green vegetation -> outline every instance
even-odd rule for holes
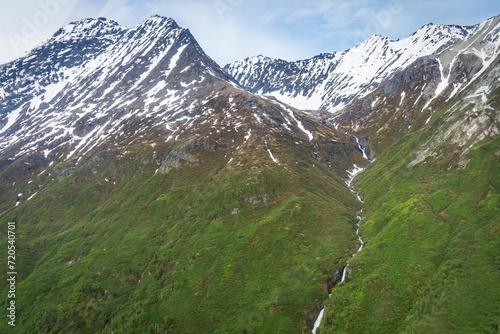
[[[359,203],[336,174],[315,161],[308,150],[295,144],[290,138],[267,136],[268,145],[281,164],[275,164],[258,138],[235,155],[230,163],[228,146],[220,142],[219,149],[193,148],[189,153],[201,162],[182,161],[181,166],[161,175],[153,158],[153,150],[160,156],[170,149],[168,144],[158,145],[153,149],[148,142],[131,144],[126,151],[106,152],[107,159],[77,169],[65,177],[54,177],[69,167],[61,165],[40,175],[33,183],[46,183],[37,195],[0,215],[3,232],[9,220],[17,223],[18,274],[17,327],[9,328],[4,320],[0,325],[1,332],[36,333],[146,333],[299,333],[308,331],[327,296],[326,278],[342,266],[357,244],[353,226]],[[176,143],[175,149],[180,153],[190,140]],[[242,139],[227,135],[226,141]],[[7,299],[3,297],[1,307],[5,309]],[[0,247],[6,249],[5,237]]]
[[[404,137],[381,154],[355,182],[366,204],[365,217],[360,232],[367,245],[349,264],[353,270],[347,283],[336,286],[328,303],[320,333],[499,333],[500,319],[500,137],[477,142],[467,150],[450,140],[439,140],[450,127],[449,109],[444,108],[435,113],[428,127]],[[427,157],[421,161],[414,160],[428,145],[433,145]]]
[[[459,120],[479,118],[472,103],[460,109],[451,102],[435,112],[427,125],[423,116],[407,135],[387,126],[383,133],[385,149],[354,184],[365,201],[364,216],[360,233],[367,244],[348,265],[353,270],[346,282],[336,286],[328,300],[327,283],[359,246],[355,232],[356,213],[363,207],[343,181],[348,167],[365,162],[348,139],[310,120],[315,129],[315,142],[307,142],[275,129],[253,124],[251,139],[247,142],[241,134],[227,129],[214,134],[210,125],[201,125],[193,135],[187,131],[174,143],[165,143],[153,130],[150,136],[133,138],[117,147],[107,143],[95,155],[55,164],[40,174],[31,156],[5,162],[0,173],[0,226],[5,236],[9,220],[16,222],[16,265],[17,271],[16,328],[0,322],[0,332],[38,333],[308,333],[326,299],[326,313],[319,333],[499,333],[500,313],[500,138],[486,135],[481,140],[463,135],[467,123]],[[484,109],[480,118],[495,122],[495,109]],[[7,309],[6,284],[1,286],[0,308]],[[498,105],[498,89],[489,94],[490,105]],[[2,238],[0,248],[7,250],[7,238]],[[18,192],[23,192],[19,206],[15,206]],[[5,251],[0,261],[7,262]]]

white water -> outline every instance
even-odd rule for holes
[[[321,322],[324,312],[324,308],[322,308],[319,315],[314,324],[314,327],[312,331],[313,334],[316,334],[316,332]]]
[[[360,145],[358,137],[355,137],[356,141],[358,146],[362,152],[364,158],[368,160],[369,160],[369,159],[366,153],[364,148]]]
[[[350,191],[354,193],[359,201],[362,203],[364,203],[360,196],[351,186],[352,182],[356,176],[365,169],[354,164],[352,171],[347,171],[349,178],[346,182],[348,186]],[[361,212],[362,214],[362,210],[359,210],[356,216],[357,220],[357,225],[356,234],[360,243],[358,250],[351,256],[351,259],[360,251],[362,250],[364,243],[359,233],[360,224],[363,217],[359,216]],[[322,308],[314,324],[312,331],[313,334],[316,334],[317,330],[321,323],[324,313],[325,308]],[[343,270],[342,277],[340,283],[344,282],[347,276],[351,271],[348,267],[349,260]],[[367,156],[365,151],[359,143],[359,139],[355,136],[358,146],[362,152],[364,158],[370,161]],[[328,296],[331,297],[331,294]]]

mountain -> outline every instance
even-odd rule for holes
[[[367,163],[354,137],[332,129],[282,102],[247,92],[205,54],[189,31],[180,27],[171,19],[155,16],[130,29],[105,19],[86,19],[70,23],[25,57],[0,66],[0,190],[0,221],[3,227],[10,221],[16,223],[17,313],[16,332],[199,332],[249,331],[300,332],[310,329],[327,291],[357,244],[355,212],[361,204],[345,183],[354,164],[361,166]],[[2,331],[13,330],[4,321]],[[4,299],[1,306],[7,308],[9,300]]]
[[[500,271],[498,260],[500,256],[500,178],[500,81],[500,64],[497,56],[488,70],[484,71],[474,80],[467,81],[465,90],[450,98],[453,86],[449,87],[410,128],[406,134],[401,134],[399,141],[394,134],[406,125],[401,117],[394,99],[376,113],[392,113],[385,126],[368,137],[371,143],[378,146],[377,158],[356,181],[356,187],[365,203],[364,218],[361,224],[360,233],[365,241],[364,250],[349,263],[352,270],[346,284],[336,286],[331,299],[326,302],[323,321],[318,333],[361,332],[369,331],[383,333],[497,333],[499,327]],[[365,123],[364,131],[370,131],[383,124],[375,122],[376,117],[370,116],[373,121]],[[473,59],[463,62],[462,66],[478,64]],[[387,97],[381,87],[378,98]],[[419,84],[411,96],[418,96]],[[342,116],[347,118],[354,107]]]
[[[352,49],[292,63],[259,56],[221,68],[204,52],[190,32],[168,18],[153,16],[132,29],[103,18],[73,21],[22,58],[0,66],[0,227],[15,232],[15,240],[0,239],[0,249],[15,246],[15,262],[9,270],[16,270],[15,327],[2,321],[0,331],[54,333],[305,333],[318,324],[318,333],[497,333],[499,328],[500,226],[499,144],[500,122],[499,16],[472,27],[427,25],[401,42],[375,36]],[[13,298],[2,299],[0,306],[7,310]],[[6,297],[11,285],[0,288]],[[5,251],[1,261],[12,260]]]
[[[337,128],[352,132],[363,138],[370,138],[367,150],[382,151],[406,134],[421,129],[427,125],[435,111],[446,105],[451,105],[467,93],[466,101],[473,102],[478,99],[478,109],[482,110],[487,104],[487,95],[495,91],[496,80],[492,73],[496,73],[500,54],[500,17],[494,17],[475,27],[473,35],[464,41],[455,42],[451,47],[442,49],[437,54],[420,58],[382,83],[379,88],[352,103],[335,115],[325,118],[326,122]],[[498,129],[488,129],[492,123],[481,118],[470,123],[469,138],[487,132],[495,133]],[[482,79],[481,84],[476,83],[484,74],[489,74],[489,79]]]
[[[360,231],[365,243],[362,251],[348,263],[351,271],[346,284],[337,285],[326,304],[322,323],[317,333],[361,332],[392,333],[498,333],[500,274],[498,263],[500,245],[499,226],[500,208],[500,156],[499,152],[500,126],[500,39],[498,26],[499,16],[477,25],[475,37],[443,49],[438,54],[421,58],[386,80],[376,89],[364,97],[354,101],[336,114],[324,117],[323,121],[333,127],[355,135],[373,161],[354,183],[365,203]]]
[[[133,29],[122,28],[115,22],[102,19],[94,20],[88,19],[72,23],[59,30],[52,38],[25,57],[0,67],[2,103],[0,107],[1,121],[2,150],[15,148],[17,156],[33,151],[44,152],[45,157],[61,155],[55,152],[63,146],[68,158],[79,152],[84,153],[107,140],[119,142],[134,132],[148,130],[160,122],[165,124],[165,131],[173,133],[177,125],[186,124],[195,108],[203,108],[199,97],[210,98],[209,86],[227,83],[237,86],[201,49],[188,30],[179,28],[173,20],[155,16]],[[206,82],[204,91],[200,91],[196,86],[197,81]],[[165,116],[166,109],[179,111]]]
[[[341,52],[325,53],[309,59],[292,62],[261,56],[252,57],[226,65],[225,69],[244,87],[254,93],[273,96],[299,109],[313,111],[321,110],[333,113],[341,110],[351,103],[373,92],[385,82],[402,71],[408,71],[418,62],[428,58],[435,59],[432,77],[425,80],[433,82],[426,90],[422,103],[437,96],[456,79],[460,81],[455,86],[454,94],[458,93],[463,87],[464,78],[455,78],[449,71],[461,64],[461,59],[467,55],[478,58],[475,65],[485,69],[498,54],[498,37],[500,29],[500,17],[495,17],[472,27],[439,25],[427,24],[413,34],[401,40],[394,41],[382,36],[375,35],[355,47]]]

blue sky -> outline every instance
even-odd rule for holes
[[[174,18],[180,26],[188,28],[208,54],[222,66],[229,62],[258,54],[289,60],[305,59],[324,52],[340,51],[352,47],[375,33],[394,39],[406,37],[426,23],[445,24],[474,25],[500,13],[500,0],[392,0],[388,1],[368,0],[339,1],[333,0],[162,0],[25,0],[3,3],[0,15],[0,64],[21,56],[35,46],[48,38],[63,25],[75,20],[87,17],[106,17],[126,26],[134,26],[153,14],[157,14]]]

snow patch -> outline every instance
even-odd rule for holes
[[[10,112],[7,116],[7,122],[5,126],[1,129],[0,130],[0,134],[4,133],[7,130],[14,124],[19,117],[21,112],[21,107],[18,108]]]
[[[266,144],[266,148],[272,160],[277,164],[279,164],[277,160],[276,160],[274,156],[270,150],[267,145],[267,141]]]

